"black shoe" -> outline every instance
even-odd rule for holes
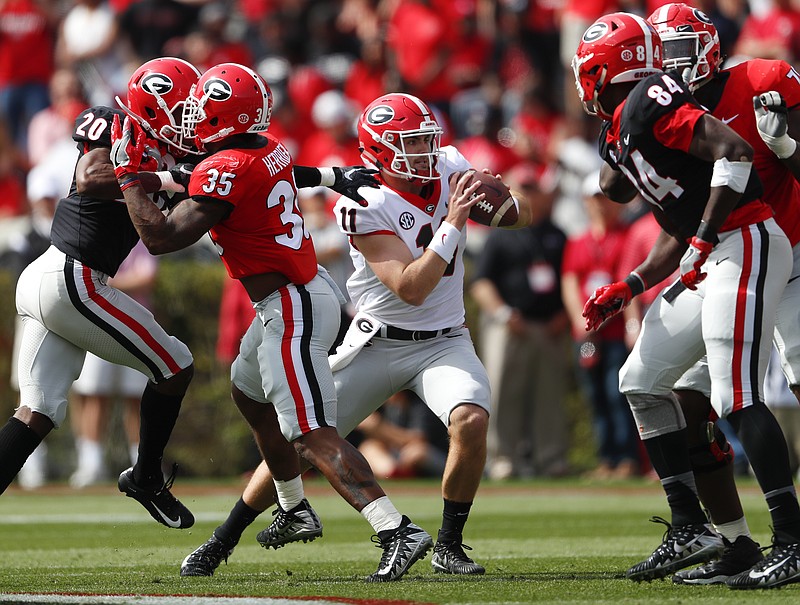
[[[723,537],[724,548],[721,557],[697,568],[678,571],[673,577],[673,582],[677,584],[720,584],[724,583],[733,576],[749,570],[764,558],[760,546],[749,537],[741,535],[732,543]]]
[[[800,581],[800,543],[776,544],[773,536],[773,546],[769,555],[750,569],[728,579],[726,583],[729,588],[736,589],[773,588]]]
[[[224,561],[227,563],[228,557],[233,553],[235,545],[230,547],[224,544],[213,534],[208,540],[185,558],[181,564],[180,573],[181,576],[212,576],[217,567]]]
[[[472,550],[468,545],[457,542],[447,542],[437,541],[434,547],[432,558],[432,567],[435,572],[443,573],[467,575],[481,575],[485,573],[485,568],[475,562],[465,554],[464,550]]]
[[[122,472],[119,477],[118,487],[121,492],[139,502],[150,514],[156,521],[170,528],[185,529],[191,527],[195,521],[191,512],[169,492],[173,484],[177,467],[174,463],[171,474],[165,482],[158,488],[147,488],[139,486],[134,482],[133,469],[132,467]]]
[[[308,542],[322,536],[322,524],[318,516],[305,497],[300,503],[289,511],[284,511],[279,504],[273,514],[275,518],[269,526],[257,535],[257,541],[265,548],[279,548],[291,542],[299,541]]]
[[[661,545],[645,560],[630,568],[626,573],[626,577],[634,581],[641,581],[662,578],[675,572],[680,569],[700,563],[704,563],[720,555],[723,549],[723,543],[721,537],[714,532],[708,524],[693,524],[675,527],[661,517],[653,517],[649,521],[663,524],[667,526]]]
[[[432,537],[424,530],[411,522],[409,518],[404,515],[401,524],[390,537],[383,540],[378,536],[372,536],[372,541],[384,550],[377,571],[366,578],[366,582],[386,582],[400,579],[416,561],[423,558],[433,545]]]

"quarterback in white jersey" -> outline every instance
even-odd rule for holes
[[[472,168],[468,162],[454,146],[442,147],[438,170],[442,178],[435,182],[433,193],[428,200],[406,193],[402,195],[388,186],[361,191],[369,206],[363,207],[343,196],[337,203],[334,211],[343,232],[350,236],[392,233],[404,242],[414,259],[421,257],[436,231],[443,222],[448,213],[449,177],[454,173]],[[463,325],[465,318],[463,296],[464,266],[462,258],[466,240],[466,231],[462,230],[454,257],[440,281],[420,305],[409,305],[394,294],[375,274],[357,247],[351,247],[351,258],[356,269],[346,284],[355,308],[384,323],[409,330],[435,330]]]

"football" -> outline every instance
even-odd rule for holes
[[[470,170],[471,178],[469,185],[478,180],[482,183],[475,194],[483,193],[485,198],[473,206],[470,211],[469,218],[478,223],[492,227],[513,225],[518,220],[518,209],[511,195],[509,188],[499,179],[492,175],[480,171]],[[454,189],[463,172],[457,172],[450,176],[450,187]]]

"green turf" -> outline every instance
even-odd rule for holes
[[[625,569],[650,553],[662,537],[663,527],[646,521],[653,514],[668,516],[659,486],[643,480],[601,486],[576,480],[498,484],[485,483],[473,508],[465,539],[474,549],[472,555],[488,569],[484,577],[464,578],[432,573],[429,556],[415,565],[402,581],[379,585],[364,584],[363,577],[374,571],[381,552],[370,543],[371,528],[323,483],[315,480],[308,484],[308,493],[324,524],[324,537],[310,544],[293,544],[279,550],[265,551],[255,541],[255,536],[272,518],[265,514],[246,533],[227,565],[223,564],[213,578],[181,578],[178,573],[182,558],[207,538],[238,497],[240,485],[208,486],[182,481],[174,490],[199,518],[191,530],[177,531],[158,526],[134,501],[125,498],[111,485],[84,493],[61,488],[29,493],[11,489],[0,498],[0,593],[155,594],[243,596],[334,596],[364,599],[396,599],[433,603],[681,603],[800,602],[800,584],[773,591],[739,592],[722,587],[685,587],[664,580],[638,585],[622,578]],[[438,527],[441,507],[437,481],[384,483],[396,506],[433,534]],[[769,543],[769,522],[764,503],[753,482],[745,482],[743,498],[755,539]]]

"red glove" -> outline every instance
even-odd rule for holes
[[[689,247],[683,256],[680,263],[681,281],[689,290],[696,290],[697,285],[707,277],[707,274],[701,272],[701,268],[706,261],[713,248],[714,244],[701,239],[697,236],[692,236]]]
[[[138,183],[138,173],[141,169],[141,165],[143,161],[146,148],[146,136],[144,132],[136,123],[126,116],[123,125],[120,126],[119,116],[115,114],[112,126],[111,133],[112,146],[110,156],[118,182],[122,191]]]
[[[585,327],[586,331],[596,330],[608,319],[622,311],[630,302],[633,296],[631,288],[625,281],[620,281],[597,288],[585,305],[582,314],[586,321]]]

